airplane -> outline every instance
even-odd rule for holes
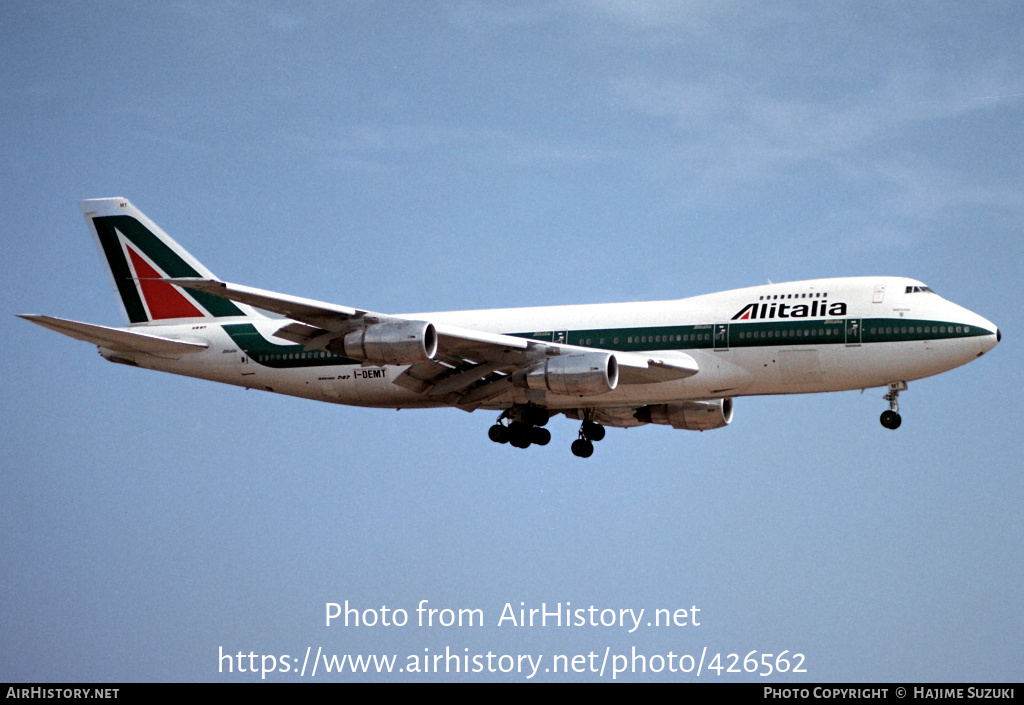
[[[726,427],[733,419],[734,399],[744,396],[827,392],[886,387],[881,425],[890,430],[902,425],[897,396],[913,381],[959,367],[991,350],[1001,339],[1001,331],[988,320],[943,298],[919,281],[896,277],[833,278],[764,285],[668,301],[555,306],[390,315],[223,282],[123,197],[83,200],[79,204],[105,263],[128,326],[110,327],[41,315],[21,315],[24,319],[76,339],[97,345],[101,356],[112,362],[339,404],[396,409],[442,407],[500,412],[488,433],[490,440],[522,449],[551,442],[547,421],[557,413],[582,423],[570,449],[576,457],[590,457],[606,428],[657,424],[694,432]]]

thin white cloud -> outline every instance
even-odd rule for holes
[[[327,126],[316,132],[293,133],[286,138],[291,148],[303,154],[315,154],[321,163],[354,168],[378,170],[402,164],[413,158],[420,159],[434,157],[455,163],[487,162],[499,164],[544,165],[601,161],[611,158],[611,151],[585,146],[550,142],[504,130],[484,128],[452,128],[433,125],[390,125],[358,124],[350,125]]]
[[[805,168],[832,169],[841,178],[860,182],[881,181],[905,192],[907,202],[923,207],[928,200],[933,205],[926,210],[979,201],[1019,204],[1018,189],[1010,185],[982,186],[965,173],[938,167],[933,158],[913,144],[916,131],[971,118],[976,114],[1008,108],[1007,101],[1018,101],[1024,108],[1024,97],[1014,96],[1013,83],[998,71],[982,69],[973,74],[950,77],[916,75],[915,85],[928,84],[927,90],[907,90],[910,78],[897,70],[880,89],[858,95],[782,97],[765,89],[748,89],[732,75],[703,82],[685,82],[648,76],[617,77],[608,81],[614,104],[661,126],[674,146],[667,157],[689,165],[689,174],[721,183],[750,182]],[[922,198],[922,189],[932,188],[931,198]],[[920,100],[921,94],[936,96],[926,101]],[[934,176],[943,173],[942,184]]]

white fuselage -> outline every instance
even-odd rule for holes
[[[685,379],[652,384],[622,384],[610,393],[584,396],[560,396],[547,391],[540,400],[534,390],[510,389],[480,406],[496,409],[530,401],[553,410],[620,407],[752,395],[822,392],[867,388],[926,377],[963,365],[996,346],[998,332],[991,322],[930,292],[919,282],[901,277],[827,279],[760,286],[670,301],[462,311],[409,314],[408,318],[484,332],[507,334],[610,351],[685,353],[698,362],[700,372]],[[445,406],[438,399],[393,384],[406,367],[355,365],[274,337],[283,322],[277,318],[218,318],[204,324],[147,324],[135,328],[181,340],[207,343],[204,351],[168,359],[150,354],[101,352],[109,359],[158,370],[313,399],[360,406],[402,408]]]

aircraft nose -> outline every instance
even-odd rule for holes
[[[981,346],[981,354],[989,351],[995,348],[1001,340],[1001,329],[993,323],[981,317],[975,317],[975,330],[983,334],[979,337],[978,341]]]
[[[992,325],[988,330],[988,334],[982,337],[982,348],[983,352],[987,352],[995,348],[1001,340],[1001,331],[996,325]]]

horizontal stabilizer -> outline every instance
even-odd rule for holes
[[[206,343],[177,340],[131,330],[109,327],[40,315],[18,315],[24,319],[81,341],[92,343],[111,351],[146,353],[162,357],[175,357],[179,355],[199,352],[208,347]]]

